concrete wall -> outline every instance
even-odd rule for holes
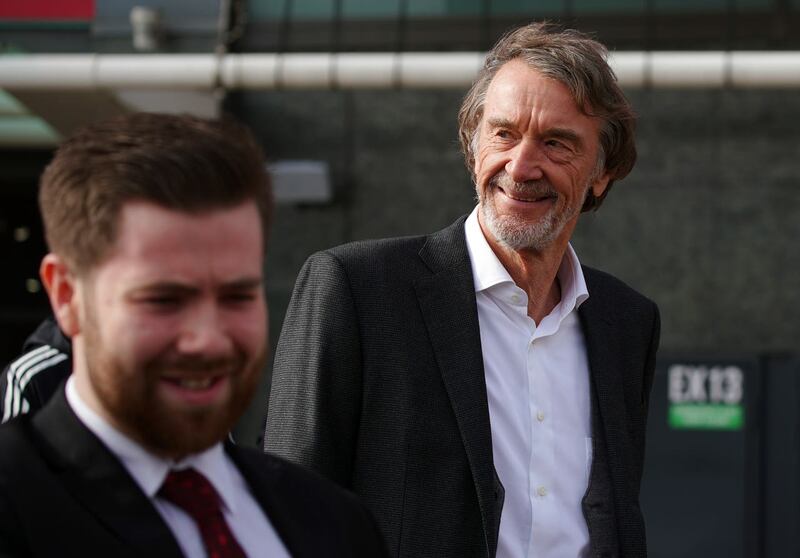
[[[662,311],[662,346],[663,350],[745,354],[796,349],[800,318],[800,255],[796,246],[800,231],[800,95],[797,91],[639,90],[628,92],[640,116],[638,139],[639,161],[631,176],[617,184],[598,213],[583,216],[572,242],[584,263],[609,271],[657,301]],[[275,340],[298,269],[311,252],[351,240],[430,232],[445,226],[474,206],[474,193],[456,143],[456,115],[463,91],[282,92],[234,93],[227,107],[252,125],[272,159],[323,159],[330,163],[337,191],[334,203],[323,206],[279,206],[273,231],[267,270],[273,335]],[[264,408],[263,391],[245,421],[244,438],[255,435]]]

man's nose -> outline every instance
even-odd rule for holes
[[[540,146],[536,141],[526,138],[516,145],[510,154],[509,160],[506,164],[505,169],[510,178],[515,182],[519,183],[543,178],[542,164],[544,155]]]
[[[232,339],[226,330],[225,325],[215,304],[211,303],[204,303],[199,305],[191,312],[187,313],[183,325],[177,348],[179,352],[188,355],[201,355],[207,357],[214,357],[228,355],[232,348]]]

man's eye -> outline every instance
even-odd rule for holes
[[[144,298],[140,301],[146,304],[158,307],[168,307],[177,305],[179,302],[179,298],[172,296],[154,296],[150,297]]]
[[[225,294],[222,298],[224,302],[235,304],[240,303],[244,303],[249,302],[255,300],[257,295],[255,293],[247,292],[242,292],[240,293],[233,293]]]
[[[510,131],[501,129],[496,131],[495,136],[501,139],[508,139],[512,137],[512,135]]]
[[[545,141],[545,145],[554,152],[562,156],[573,156],[575,152],[575,148],[571,143],[562,141],[557,139],[550,139]]]

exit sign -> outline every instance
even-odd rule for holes
[[[716,366],[685,364],[672,364],[668,370],[668,423],[674,429],[739,430],[744,426],[744,372],[740,367],[732,365]]]

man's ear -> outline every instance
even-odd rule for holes
[[[611,179],[611,174],[607,171],[595,179],[592,183],[590,187],[595,198],[600,198],[606,190]]]
[[[79,308],[75,277],[66,261],[61,257],[50,252],[44,257],[40,266],[40,276],[47,292],[53,312],[61,329],[70,338],[80,332]]]

